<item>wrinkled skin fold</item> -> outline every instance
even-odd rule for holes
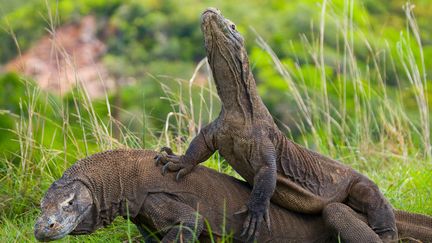
[[[161,167],[155,167],[153,159],[158,153],[147,150],[115,150],[95,154],[77,162],[65,172],[63,176],[52,184],[42,200],[41,213],[35,225],[35,237],[42,242],[58,239],[68,234],[88,234],[100,228],[109,225],[117,216],[129,217],[147,240],[160,240],[164,242],[188,242],[198,239],[202,242],[209,241],[210,233],[216,241],[224,235],[232,235],[233,242],[242,241],[241,233],[244,216],[234,214],[249,196],[251,189],[248,184],[200,165],[194,169],[199,173],[193,173],[178,182],[174,180],[174,173],[163,176],[159,173]],[[367,225],[365,216],[340,203],[333,203],[326,206],[322,215],[307,215],[290,211],[273,204],[269,204],[269,212],[273,216],[270,232],[263,230],[257,237],[257,242],[338,242],[338,234],[343,242],[380,242],[378,235]],[[399,211],[395,211],[400,239],[412,240],[416,239],[425,242],[432,242],[432,217]],[[206,220],[209,224],[211,232],[203,225]],[[159,232],[151,237],[150,232]],[[54,223],[56,227],[48,227]],[[61,231],[67,227],[68,231]]]
[[[270,227],[273,217],[269,210],[270,201],[292,211],[310,214],[321,214],[326,206],[333,203],[344,203],[350,207],[367,215],[367,222],[384,241],[391,241],[397,238],[397,231],[393,209],[375,184],[369,179],[343,164],[307,149],[291,141],[279,130],[257,92],[255,80],[249,66],[249,62],[243,39],[233,23],[222,16],[219,10],[208,7],[201,16],[201,29],[203,33],[208,60],[222,105],[221,111],[218,117],[202,129],[192,141],[184,155],[175,155],[170,148],[163,148],[160,155],[156,159],[156,164],[163,164],[163,175],[168,171],[177,172],[177,180],[192,172],[196,165],[205,161],[216,151],[253,187],[250,195],[244,206],[238,208],[238,213],[245,213],[243,228],[244,240],[252,240],[257,237],[263,223]]]

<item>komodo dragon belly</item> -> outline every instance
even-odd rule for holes
[[[218,137],[218,146],[219,152],[224,159],[231,165],[233,169],[252,185],[255,173],[251,163],[249,159],[250,157],[250,152],[252,144],[251,140],[238,137],[228,133],[221,133]]]

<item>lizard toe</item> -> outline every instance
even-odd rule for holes
[[[244,222],[243,226],[243,230],[240,236],[242,237],[245,236],[248,231],[251,219],[251,216],[248,214]]]
[[[155,163],[156,166],[163,165],[164,165],[168,162],[165,156],[161,154],[159,154],[154,157]]]
[[[170,161],[166,163],[162,168],[162,174],[165,175],[167,171],[178,171],[182,169],[182,165]]]
[[[268,231],[271,232],[271,227],[270,216],[269,209],[267,209],[265,215],[264,220],[266,223]]]
[[[254,237],[256,232],[257,217],[256,216],[252,216],[250,225],[249,226],[247,238],[247,241],[253,240]]]
[[[171,148],[164,146],[166,147],[162,147],[160,150],[160,153],[164,152],[168,154],[169,155],[174,155],[174,154]]]
[[[191,172],[193,167],[185,167],[181,169],[180,169],[177,174],[176,179],[178,181],[186,175],[190,173]]]

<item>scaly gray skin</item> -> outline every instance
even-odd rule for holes
[[[270,200],[287,209],[298,212],[313,214],[322,212],[326,205],[335,202],[344,202],[352,208],[368,215],[368,222],[383,240],[391,240],[398,236],[392,207],[372,181],[345,165],[298,145],[286,138],[276,125],[257,92],[254,78],[250,70],[248,58],[241,35],[237,32],[233,23],[223,17],[217,9],[209,8],[202,13],[201,26],[204,37],[208,60],[222,105],[219,117],[202,129],[190,144],[185,154],[180,156],[174,155],[168,147],[161,150],[170,153],[166,156],[159,156],[156,162],[164,164],[163,171],[178,171],[176,179],[178,179],[191,172],[196,165],[205,161],[217,150],[225,159],[253,188],[247,205],[240,212],[249,212],[244,224],[244,233],[248,239],[254,237],[263,220],[270,224],[268,208]]]
[[[162,242],[190,242],[197,237],[202,241],[210,241],[209,232],[203,221],[207,221],[210,225],[214,239],[219,239],[224,235],[232,235],[233,241],[240,241],[241,223],[245,217],[233,214],[250,195],[250,187],[244,182],[202,166],[197,166],[196,171],[179,182],[175,182],[173,174],[164,177],[158,172],[160,168],[154,166],[153,161],[156,152],[143,150],[114,150],[96,154],[79,161],[65,172],[63,176],[50,187],[42,200],[41,213],[35,224],[35,237],[42,242],[61,238],[68,234],[89,234],[101,227],[108,225],[118,216],[129,217],[138,227],[145,237],[151,235],[143,228],[148,228],[150,232],[158,232],[162,237]],[[345,242],[380,242],[379,238],[364,221],[365,217],[343,204],[333,203],[326,206],[322,215],[308,215],[292,212],[270,203],[269,211],[272,216],[271,234],[267,229],[263,229],[257,238],[258,242],[338,242],[337,235]],[[427,216],[396,211],[397,225],[400,229],[400,237],[407,239],[412,237],[425,242],[432,242],[432,218]],[[192,233],[187,228],[192,229]]]

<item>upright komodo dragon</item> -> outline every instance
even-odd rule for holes
[[[248,184],[231,177],[198,165],[196,171],[176,184],[173,175],[163,177],[159,172],[159,168],[154,166],[153,158],[157,153],[153,151],[143,150],[114,150],[96,154],[79,161],[66,171],[62,177],[51,185],[41,203],[42,212],[35,225],[35,237],[42,242],[61,238],[68,234],[88,234],[111,223],[116,216],[129,217],[138,227],[144,236],[150,236],[149,232],[157,232],[162,238],[162,242],[191,242],[197,236],[201,242],[211,239],[208,228],[204,226],[204,220],[210,224],[212,236],[217,239],[224,235],[231,235],[234,241],[240,241],[241,225],[243,217],[232,215],[250,195],[250,188]],[[308,215],[292,212],[273,204],[269,205],[272,216],[271,234],[264,230],[258,237],[258,242],[338,242],[337,233],[343,242],[380,242],[379,238],[364,222],[364,217],[343,204],[333,203],[325,207],[323,215]],[[400,237],[407,239],[416,239],[426,242],[432,242],[432,217],[395,210],[395,214]],[[150,230],[144,230],[145,226]]]
[[[291,141],[279,130],[257,92],[255,80],[250,70],[249,63],[242,36],[238,33],[233,23],[222,16],[219,10],[209,8],[203,12],[201,19],[201,28],[204,35],[207,56],[222,104],[222,108],[218,118],[203,128],[190,144],[185,154],[180,156],[174,155],[169,148],[163,148],[169,155],[159,155],[156,159],[157,163],[165,164],[161,172],[178,171],[177,179],[191,172],[196,165],[205,161],[217,150],[227,161],[253,188],[247,206],[242,208],[240,212],[248,212],[244,225],[244,233],[248,239],[256,235],[263,220],[270,224],[269,207],[270,199],[278,205],[296,212],[309,213],[321,213],[325,206],[333,202],[343,202],[354,209],[367,215],[367,221],[374,231],[385,241],[394,239],[397,235],[394,215],[391,206],[373,182],[346,165],[309,150]]]

